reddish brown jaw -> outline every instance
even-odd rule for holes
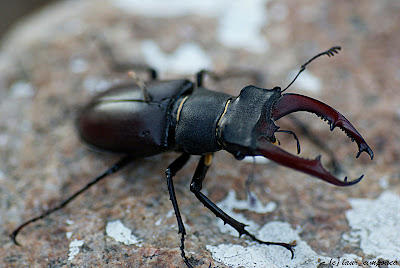
[[[356,142],[359,150],[356,156],[358,158],[360,154],[364,151],[368,153],[372,161],[374,154],[373,156],[373,152],[363,138],[350,122],[341,114],[337,111],[331,107],[317,100],[299,94],[287,93],[289,94],[284,94],[273,104],[271,114],[271,119],[276,120],[288,114],[299,111],[305,111],[313,113],[317,115],[323,119],[328,121],[330,125],[330,129],[333,130],[337,126],[341,129],[348,135],[351,140]]]
[[[347,181],[347,177],[342,181],[338,179],[331,174],[326,170],[325,170],[320,161],[320,156],[313,160],[304,159],[293,155],[285,151],[274,145],[264,137],[260,137],[257,141],[256,146],[255,155],[261,155],[277,163],[285,166],[308,174],[316,177],[329,183],[339,186],[349,186],[358,183],[363,177],[363,175],[357,179],[351,181]]]

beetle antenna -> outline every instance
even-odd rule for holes
[[[137,73],[131,70],[132,71],[128,71],[128,76],[130,76],[135,82],[138,85],[142,92],[143,93],[144,101],[148,103],[149,102],[153,99],[152,98],[150,94],[148,92],[145,83],[137,74]]]
[[[327,50],[316,55],[302,65],[299,71],[295,77],[285,89],[281,91],[281,93],[288,89],[295,81],[301,73],[305,70],[307,65],[317,58],[323,55],[327,55],[329,57],[334,56],[336,52],[337,55],[341,49],[341,47],[339,46],[335,46]]]

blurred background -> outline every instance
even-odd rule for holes
[[[5,33],[21,18],[28,14],[37,10],[49,3],[56,1],[54,0],[0,0],[0,41]]]

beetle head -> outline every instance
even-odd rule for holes
[[[247,86],[240,92],[239,96],[229,101],[226,108],[226,112],[222,116],[218,123],[217,130],[220,137],[220,142],[226,150],[232,153],[238,160],[242,159],[246,156],[251,155],[256,148],[256,139],[261,136],[274,143],[276,142],[275,133],[279,128],[273,121],[271,117],[272,104],[281,97],[281,90],[277,87],[273,89],[265,89],[254,86]]]
[[[288,93],[283,95],[281,88],[265,89],[254,86],[248,86],[243,88],[239,96],[233,99],[228,103],[225,111],[218,123],[217,130],[217,134],[219,141],[223,148],[231,153],[238,159],[242,159],[246,156],[253,156],[260,155],[280,164],[314,176],[330,183],[340,186],[346,186],[354,184],[360,181],[363,176],[353,181],[347,181],[347,177],[343,181],[336,178],[331,174],[325,170],[320,161],[320,156],[313,160],[303,159],[287,152],[275,145],[276,141],[275,133],[280,129],[275,123],[275,121],[291,113],[299,111],[305,111],[313,113],[329,123],[331,131],[337,126],[345,132],[351,140],[357,143],[359,149],[356,158],[365,150],[373,159],[373,152],[362,137],[349,121],[344,116],[334,109],[327,105],[319,101],[302,95]]]

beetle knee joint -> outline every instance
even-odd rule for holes
[[[197,183],[192,182],[190,185],[190,191],[194,193],[196,192],[200,192],[202,188],[202,186],[200,185],[195,184]]]

